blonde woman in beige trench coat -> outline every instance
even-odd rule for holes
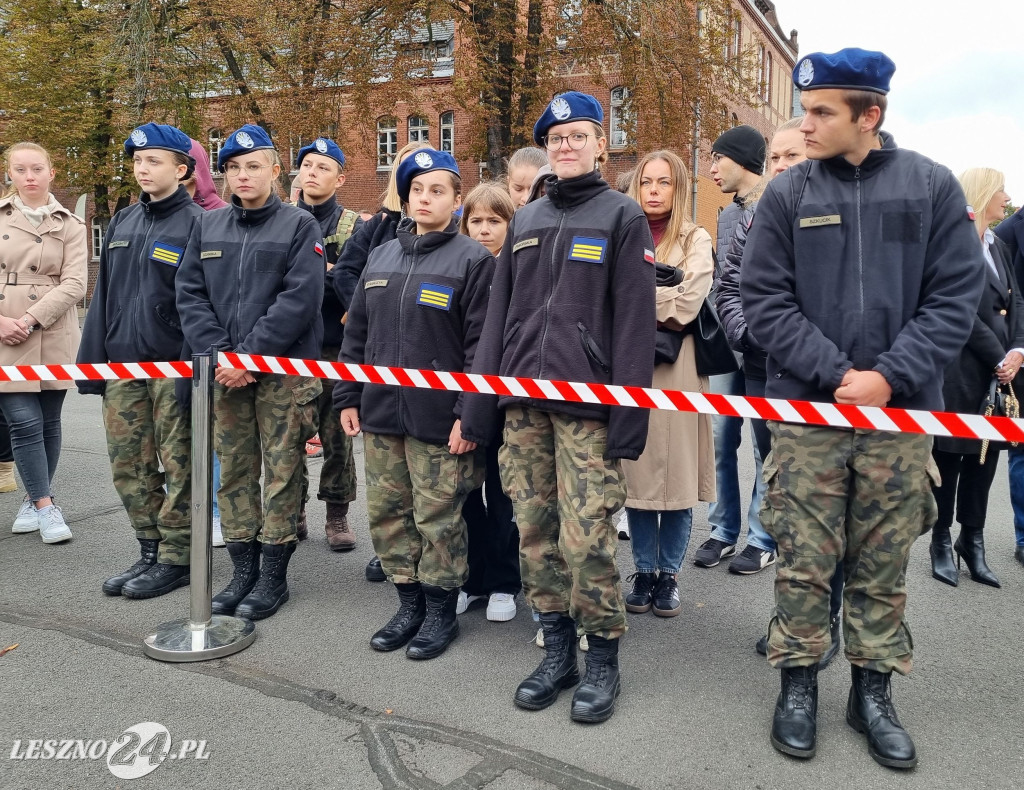
[[[626,507],[636,573],[631,578],[634,587],[625,600],[627,610],[638,614],[652,610],[661,617],[676,616],[681,609],[676,578],[686,552],[692,524],[692,507],[699,501],[714,501],[716,494],[711,416],[656,410],[651,412],[647,445],[638,461],[622,461],[627,485]],[[689,177],[682,159],[670,151],[656,151],[645,156],[635,170],[628,194],[640,203],[651,227],[657,260],[684,270],[683,281],[677,286],[656,288],[656,309],[659,326],[681,330],[695,319],[712,286],[713,273],[712,242],[708,233],[688,220]],[[686,336],[676,362],[655,365],[653,387],[707,393],[708,379],[697,375],[693,336]]]
[[[5,152],[5,168],[13,186],[0,201],[0,365],[66,364],[75,362],[80,335],[76,304],[84,296],[87,271],[86,231],[82,221],[58,203],[48,190],[55,174],[48,152],[33,143],[16,143]],[[54,501],[50,487],[58,462],[61,444],[61,410],[66,391],[75,385],[70,381],[0,382],[0,407],[10,428],[14,459],[28,493],[11,528],[14,533],[39,532],[44,543],[59,543],[73,537]]]

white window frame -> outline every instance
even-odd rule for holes
[[[208,133],[208,145],[209,163],[210,173],[217,174],[217,162],[220,151],[224,143],[223,133],[218,129],[211,129]]]
[[[455,116],[454,111],[447,111],[439,115],[439,126],[440,130],[439,137],[439,150],[447,152],[454,156]]]
[[[430,144],[429,135],[429,122],[424,116],[413,115],[408,117],[407,122],[408,142],[413,143],[423,143]]]
[[[628,113],[627,105],[629,97],[629,90],[624,86],[617,86],[610,91],[609,132],[609,147],[613,149],[621,149],[627,147],[629,143],[628,136],[624,126],[624,122]]]
[[[377,120],[377,169],[386,171],[391,169],[398,150],[398,138],[397,119],[392,117],[384,117]]]
[[[91,260],[97,263],[100,259],[105,230],[100,221],[94,217],[91,221]]]

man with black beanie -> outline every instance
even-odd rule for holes
[[[728,130],[718,137],[712,147],[712,163],[710,174],[723,193],[734,195],[733,202],[724,208],[719,216],[716,249],[718,261],[722,262],[745,208],[757,198],[764,186],[765,140],[759,131],[751,126],[741,125]],[[710,537],[697,550],[694,561],[698,567],[715,567],[725,558],[736,554],[741,525],[741,510],[737,454],[741,441],[743,418],[715,416],[713,420],[718,500],[709,506]],[[758,514],[764,488],[761,476],[761,459],[752,436],[753,454],[756,474],[747,519],[747,545],[729,565],[730,572],[751,576],[776,562],[775,543],[762,526]],[[744,373],[740,371],[711,378],[711,391],[721,394],[746,395]],[[716,283],[720,269],[716,263]]]

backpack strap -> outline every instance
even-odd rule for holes
[[[345,209],[339,217],[336,233],[324,239],[325,245],[333,244],[337,244],[339,251],[351,236],[358,217],[357,213],[351,210]]]

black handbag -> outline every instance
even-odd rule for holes
[[[676,330],[658,326],[656,333],[654,360],[655,364],[671,364],[677,361],[687,330]]]
[[[695,353],[697,373],[701,376],[712,376],[733,373],[739,370],[739,366],[728,342],[727,336],[709,295],[704,301],[695,320],[690,323],[695,340]]]
[[[1017,399],[1011,383],[1002,384],[994,376],[990,383],[988,392],[981,406],[981,413],[985,416],[1007,417],[1016,419],[1020,417],[1019,403]],[[979,459],[980,464],[984,465],[989,447],[989,439],[983,439]],[[1018,443],[1011,443],[1015,448]]]

